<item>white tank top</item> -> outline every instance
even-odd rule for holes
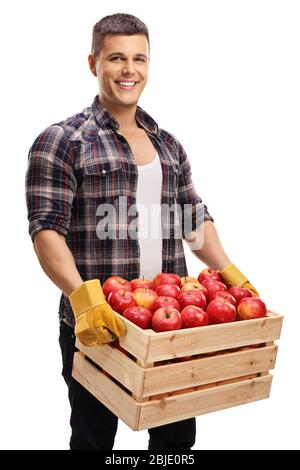
[[[138,170],[138,177],[136,201],[139,217],[138,238],[140,249],[140,277],[144,276],[148,279],[151,279],[162,270],[162,247],[161,224],[161,204],[162,182],[162,170],[160,160],[157,152],[154,160],[148,164],[137,166]]]

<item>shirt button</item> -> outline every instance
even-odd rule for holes
[[[102,174],[106,174],[106,170],[104,168],[102,171]]]
[[[172,263],[173,260],[170,256],[167,261],[168,263]]]

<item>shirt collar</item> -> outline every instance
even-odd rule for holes
[[[102,127],[109,125],[113,127],[117,130],[120,128],[119,124],[109,111],[103,106],[99,99],[97,94],[92,104],[92,110],[96,120],[98,124]],[[158,134],[158,125],[150,115],[144,111],[141,107],[137,106],[136,115],[136,119],[139,124],[147,131],[151,133]]]

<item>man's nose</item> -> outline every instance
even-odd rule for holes
[[[130,75],[135,72],[135,70],[134,63],[132,61],[128,60],[123,64],[123,73],[126,75]]]

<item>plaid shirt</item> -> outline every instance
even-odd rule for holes
[[[77,268],[83,280],[98,278],[102,284],[109,276],[116,275],[121,276],[129,280],[140,277],[140,256],[138,238],[133,236],[124,236],[133,224],[133,215],[119,217],[120,209],[119,198],[129,206],[135,206],[138,171],[129,144],[119,131],[119,124],[101,103],[96,95],[93,104],[79,113],[47,128],[36,138],[29,152],[28,167],[26,175],[26,195],[30,235],[33,241],[36,234],[43,229],[52,229],[65,236],[66,242],[74,257]],[[161,162],[163,177],[161,201],[162,206],[176,204],[182,207],[189,203],[193,230],[205,220],[213,220],[195,190],[191,177],[190,165],[184,149],[173,135],[158,127],[155,121],[138,105],[136,115],[136,122],[144,129],[157,151]],[[172,272],[182,276],[187,275],[187,270],[182,239],[175,236],[176,219],[171,212],[169,217],[165,218],[162,211],[162,227],[169,229],[169,237],[163,238],[162,261],[162,272]],[[97,230],[99,218],[99,204],[113,204],[117,217],[113,225],[118,237],[102,239]],[[74,317],[67,297],[62,294],[59,310],[59,318],[74,327]],[[200,213],[195,210],[202,206]]]

